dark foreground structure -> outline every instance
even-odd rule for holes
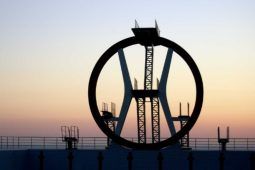
[[[189,142],[190,148],[180,149],[180,146],[164,148],[159,150],[144,150],[130,149],[114,145],[108,146],[108,141],[106,137],[79,137],[79,142],[70,149],[67,142],[63,142],[62,137],[10,137],[0,136],[0,169],[3,170],[101,170],[99,169],[106,170],[255,170],[255,138],[230,138],[226,146],[226,151],[222,151],[222,147],[217,138],[190,138]]]
[[[0,158],[1,162],[0,165],[2,170],[98,170],[102,169],[107,170],[182,170],[250,170],[255,170],[255,156],[254,152],[248,151],[228,151],[223,153],[216,151],[170,151],[167,149],[159,151],[142,151],[123,149],[109,149],[107,150],[76,150],[72,151],[64,150],[42,150],[2,151],[0,153]]]

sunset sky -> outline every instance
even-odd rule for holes
[[[224,129],[230,125],[230,137],[255,137],[255,105],[255,52],[255,1],[251,0],[237,1],[230,0],[222,1],[218,0],[210,1],[201,0],[191,1],[133,1],[109,1],[87,0],[83,1],[47,0],[43,1],[21,0],[0,0],[0,135],[41,136],[60,136],[60,125],[78,125],[82,136],[99,136],[103,135],[92,118],[88,103],[88,83],[91,72],[99,57],[113,44],[125,38],[133,36],[132,30],[135,18],[141,27],[154,27],[154,21],[157,20],[162,36],[179,44],[192,56],[199,68],[204,82],[204,102],[201,114],[191,133],[191,137],[216,137],[216,129],[218,125]],[[168,93],[173,111],[177,114],[179,102],[183,103],[190,102],[192,107],[194,106],[194,82],[186,65],[178,56],[174,56],[168,83],[170,87]],[[117,56],[114,56],[104,69],[100,78],[98,90],[99,105],[101,109],[101,102],[115,102],[119,111],[123,96],[123,84]],[[126,56],[131,56],[127,60],[131,75],[131,79],[143,76],[143,67],[139,67],[138,61],[144,62],[143,48],[138,46],[130,48]],[[166,49],[159,49],[156,53],[159,59],[158,64],[161,65],[166,53]],[[162,67],[156,66],[155,75],[160,77]],[[127,124],[126,131],[131,130],[132,122],[136,121],[130,116],[130,128]],[[186,90],[173,90],[182,85]],[[143,87],[142,78],[139,82],[139,86]],[[177,97],[170,96],[178,92]]]

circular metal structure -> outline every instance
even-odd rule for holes
[[[203,99],[203,84],[200,72],[196,64],[192,58],[184,49],[174,42],[169,40],[162,37],[158,37],[153,40],[153,44],[160,45],[171,49],[181,57],[186,63],[189,67],[194,77],[195,82],[196,86],[196,99],[194,108],[190,118],[184,127],[167,139],[156,143],[136,143],[128,140],[114,133],[105,123],[100,114],[97,104],[96,92],[97,82],[100,74],[104,66],[111,57],[120,50],[132,45],[139,44],[139,40],[134,36],[120,41],[113,45],[107,50],[103,54],[99,59],[96,64],[91,74],[89,82],[88,93],[90,109],[94,119],[102,131],[116,143],[123,146],[130,148],[141,149],[158,149],[163,148],[176,143],[186,134],[191,130],[198,118],[202,107]]]

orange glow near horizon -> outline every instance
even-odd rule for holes
[[[255,1],[243,2],[212,1],[194,2],[150,2],[148,6],[143,6],[145,2],[127,1],[123,9],[123,2],[114,2],[114,6],[109,1],[91,5],[91,2],[83,1],[78,3],[26,2],[18,2],[0,1],[0,10],[0,75],[0,135],[39,136],[60,136],[60,125],[79,125],[81,136],[105,136],[96,125],[90,112],[88,101],[88,82],[94,66],[101,55],[113,44],[125,38],[133,36],[131,30],[134,19],[138,20],[141,27],[154,26],[155,17],[161,31],[160,35],[175,42],[184,48],[192,57],[196,63],[201,73],[204,85],[204,102],[200,117],[191,132],[191,137],[216,137],[216,130],[219,125],[223,130],[229,125],[231,137],[255,137],[254,131],[255,109],[253,105],[255,98],[255,57],[254,53],[255,35]],[[167,86],[167,95],[172,115],[179,115],[179,101],[183,106],[183,112],[186,112],[186,103],[189,102],[192,110],[195,102],[195,84],[191,73],[185,62],[178,55],[174,53]],[[104,67],[99,78],[97,90],[98,108],[102,108],[102,102],[115,102],[118,113],[122,104],[124,87],[117,53],[115,54]],[[139,89],[143,87],[144,65],[144,48],[138,44],[124,49],[132,83],[137,77]],[[163,65],[167,50],[162,47],[155,47],[154,78],[154,89],[156,85],[156,78],[160,78]],[[132,102],[123,134],[129,136],[136,136],[136,116],[135,101]],[[166,124],[162,119],[162,135],[168,135]],[[161,119],[165,118],[161,108]]]

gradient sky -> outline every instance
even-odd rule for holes
[[[192,131],[192,137],[216,137],[216,130],[217,126],[225,127],[230,126],[231,137],[255,137],[254,131],[255,109],[253,105],[255,100],[255,18],[255,1],[250,0],[238,1],[229,0],[223,1],[218,0],[212,1],[199,0],[195,1],[114,1],[79,1],[47,0],[43,1],[25,0],[0,0],[0,135],[31,135],[60,136],[60,125],[78,125],[82,136],[101,136],[102,134],[91,116],[88,104],[87,88],[90,74],[96,62],[104,51],[113,44],[127,37],[133,36],[131,29],[134,25],[134,19],[138,21],[140,26],[152,27],[156,18],[161,31],[161,36],[174,41],[186,49],[196,62],[203,77],[205,94],[203,108],[198,121]],[[107,92],[107,86],[99,92],[103,101]],[[116,77],[120,74],[120,70],[116,70]],[[173,104],[177,106],[179,101],[175,100]],[[118,95],[112,100],[120,100]],[[115,74],[114,67],[110,73]]]

